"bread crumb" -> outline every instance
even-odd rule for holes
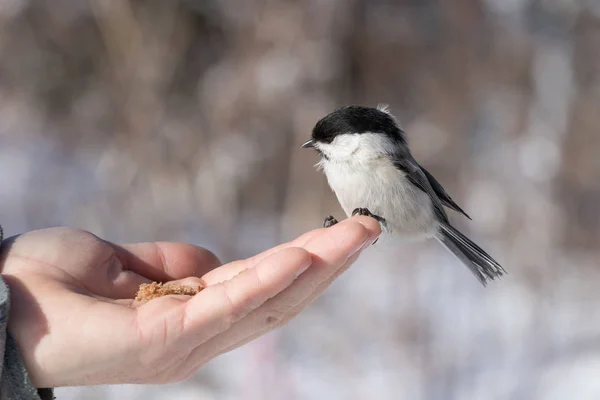
[[[167,295],[187,295],[192,296],[200,292],[205,287],[200,285],[195,287],[167,283],[165,284],[158,282],[153,282],[149,284],[141,284],[136,295],[135,300],[143,302]]]

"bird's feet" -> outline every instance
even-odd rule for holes
[[[371,217],[375,219],[382,224],[385,224],[386,220],[383,218],[379,216],[373,214],[366,208],[357,208],[353,210],[352,215],[353,216],[358,215]]]
[[[324,219],[323,226],[324,228],[328,228],[338,223],[338,220],[334,217],[330,215]]]

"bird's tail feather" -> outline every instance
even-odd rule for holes
[[[489,280],[493,280],[505,274],[506,272],[503,267],[481,248],[455,228],[448,224],[440,224],[440,233],[435,237],[438,241],[458,258],[461,262],[467,266],[484,286]]]

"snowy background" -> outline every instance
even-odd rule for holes
[[[151,1],[55,0],[51,2],[0,0],[0,220],[8,236],[27,230],[58,225],[80,226],[112,241],[170,240],[191,242],[212,249],[224,262],[249,256],[320,225],[325,214],[343,215],[322,174],[315,172],[316,154],[299,148],[318,119],[340,105],[389,103],[408,134],[413,152],[474,219],[471,223],[455,214],[450,218],[503,264],[510,275],[485,289],[434,242],[373,247],[309,309],[284,328],[212,362],[185,383],[162,386],[113,386],[57,389],[59,399],[186,399],[302,400],[323,399],[524,400],[599,399],[600,395],[600,4],[599,0],[304,0],[205,0]]]

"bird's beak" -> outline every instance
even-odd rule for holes
[[[312,139],[309,140],[302,145],[301,148],[314,148],[314,143]]]

